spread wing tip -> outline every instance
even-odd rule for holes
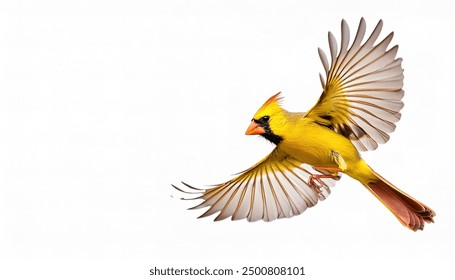
[[[317,104],[305,115],[349,138],[357,148],[363,151],[376,149],[378,143],[385,143],[390,138],[384,135],[393,131],[391,123],[397,122],[401,116],[399,112],[404,105],[401,100],[404,94],[403,88],[403,77],[402,58],[397,58],[398,45],[389,46],[395,33],[389,33],[382,41],[376,42],[381,32],[383,25],[383,21],[379,20],[368,38],[364,41],[366,26],[365,18],[361,17],[354,41],[350,45],[349,38],[349,28],[345,20],[341,20],[341,43],[339,51],[335,38],[331,32],[328,33],[331,58],[330,65],[323,50],[319,47],[318,52],[325,71],[325,78],[320,74],[320,81],[323,88],[323,92]],[[330,115],[330,122],[326,119]]]
[[[301,214],[308,208],[312,207],[327,197],[330,193],[330,189],[334,184],[336,180],[325,178],[319,181],[313,186],[308,185],[313,175],[320,172],[286,154],[276,148],[272,153],[257,164],[227,182],[206,189],[194,187],[182,181],[182,186],[171,185],[174,189],[190,197],[184,200],[193,200],[200,199],[204,200],[190,210],[209,207],[199,218],[206,217],[218,213],[214,221],[223,220],[230,217],[232,221],[244,219],[250,222],[261,220],[266,221],[271,221],[282,218],[287,218]],[[319,187],[319,191],[314,189]]]

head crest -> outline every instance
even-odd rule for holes
[[[278,93],[272,96],[263,104],[262,108],[264,108],[272,103],[276,102],[276,103],[280,104],[282,99],[284,98],[281,96],[281,92],[278,92]]]

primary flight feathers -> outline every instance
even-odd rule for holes
[[[316,105],[306,113],[300,112],[289,112],[282,108],[280,103],[281,97],[279,93],[268,99],[255,114],[246,132],[247,135],[260,135],[277,146],[266,158],[227,182],[205,189],[196,188],[184,183],[187,190],[174,186],[177,189],[193,197],[185,199],[202,199],[201,203],[191,209],[208,208],[200,217],[204,217],[217,213],[215,220],[221,220],[230,217],[234,220],[243,219],[250,221],[264,220],[268,221],[297,215],[328,197],[331,188],[340,177],[343,172],[358,181],[392,212],[403,225],[412,230],[423,229],[425,222],[432,222],[435,213],[432,209],[400,190],[369,167],[361,157],[358,151],[375,150],[379,144],[389,141],[389,133],[394,131],[396,122],[400,119],[400,111],[403,106],[403,70],[401,66],[401,58],[396,58],[398,46],[388,49],[393,33],[378,43],[376,41],[382,29],[381,20],[367,40],[363,42],[366,27],[363,17],[353,42],[349,47],[350,35],[348,26],[343,19],[341,26],[341,44],[339,52],[335,37],[329,31],[329,42],[331,61],[330,67],[324,52],[319,49],[319,54],[326,73],[326,80],[320,75],[323,91]]]
[[[220,212],[215,219],[217,221],[230,217],[234,220],[245,219],[249,221],[255,221],[259,220],[270,221],[280,218],[288,218],[302,213],[308,208],[317,204],[318,200],[324,200],[330,193],[330,187],[334,186],[335,181],[331,179],[322,179],[318,186],[319,192],[315,192],[306,182],[315,171],[308,171],[309,166],[286,154],[282,153],[276,148],[273,152],[254,166],[227,182],[205,190],[192,187],[185,183],[182,183],[189,188],[198,191],[193,193],[176,188],[183,192],[190,194],[197,194],[205,201],[190,209],[197,209],[209,206],[208,210],[199,217],[205,217]]]
[[[402,58],[396,58],[398,46],[387,49],[393,37],[393,32],[379,43],[375,44],[384,23],[380,21],[368,39],[362,44],[366,29],[365,21],[362,17],[355,39],[349,49],[350,32],[347,23],[343,20],[341,24],[341,47],[338,53],[337,43],[333,35],[329,31],[329,42],[331,57],[330,69],[325,53],[319,48],[319,54],[325,70],[327,83],[320,73],[321,82],[323,87],[323,92],[318,102],[308,113],[307,117],[313,118],[322,125],[330,126],[337,132],[350,139],[357,149],[364,151],[377,149],[378,145],[386,142],[390,139],[388,133],[394,132],[395,124],[401,117],[399,112],[404,105],[401,100],[404,94],[403,87],[403,70],[401,66]]]

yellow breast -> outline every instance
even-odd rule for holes
[[[302,118],[294,124],[289,126],[288,132],[283,136],[284,140],[279,146],[285,151],[299,160],[314,166],[335,167],[339,167],[340,163],[334,160],[333,153],[335,152],[339,154],[346,165],[347,170],[350,166],[354,165],[361,159],[356,149],[348,139],[326,127],[322,126],[307,118]]]

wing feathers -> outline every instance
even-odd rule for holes
[[[331,54],[331,58],[333,62],[336,61],[338,49],[337,51],[337,44],[336,40],[334,36],[331,32],[328,32],[328,37],[330,50]]]
[[[401,116],[399,112],[404,105],[401,100],[404,94],[403,88],[403,70],[401,66],[402,58],[396,58],[398,46],[388,47],[392,40],[394,33],[390,33],[380,42],[376,43],[382,30],[383,22],[380,20],[366,41],[362,43],[366,29],[365,19],[361,18],[353,44],[349,48],[349,28],[343,19],[341,26],[341,47],[338,53],[337,41],[329,31],[329,45],[331,57],[330,67],[326,56],[322,50],[318,50],[326,75],[326,81],[321,74],[320,79],[323,86],[323,92],[317,104],[305,116],[311,118],[317,122],[328,127],[350,139],[357,148],[363,151],[376,149],[379,143],[386,143],[389,138],[388,134],[395,129],[394,123],[398,121]]]
[[[326,56],[323,50],[319,48],[318,47],[318,52],[322,63],[326,74],[328,74],[329,68],[329,64]],[[325,83],[322,85],[325,86]]]
[[[270,221],[281,218],[288,218],[303,213],[306,209],[315,205],[330,194],[330,186],[334,186],[334,179],[324,179],[321,189],[325,194],[321,199],[308,185],[308,179],[313,174],[307,170],[308,166],[298,161],[276,148],[268,157],[228,182],[214,186],[205,190],[192,187],[184,182],[183,185],[190,189],[190,193],[174,186],[179,191],[195,196],[189,199],[204,199],[201,203],[189,209],[197,209],[209,207],[200,217],[206,217],[219,212],[215,219],[217,221],[230,217],[234,220],[245,219],[251,222],[259,220]]]
[[[349,27],[345,20],[343,18],[341,25],[342,39],[341,43],[341,47],[340,54],[345,54],[347,50],[350,39],[350,34]]]

